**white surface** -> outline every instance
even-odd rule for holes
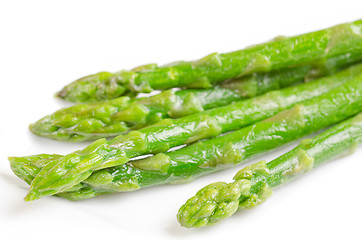
[[[264,204],[256,209],[239,213],[215,227],[198,230],[181,228],[175,218],[178,208],[199,189],[209,183],[221,180],[229,181],[240,167],[208,176],[185,185],[155,187],[132,193],[116,194],[79,202],[71,202],[55,197],[51,197],[31,203],[22,202],[27,190],[26,185],[11,173],[7,159],[11,155],[19,156],[40,153],[67,153],[86,145],[58,142],[38,137],[28,133],[28,124],[51,112],[71,104],[53,98],[53,94],[67,83],[82,76],[104,70],[115,71],[153,62],[161,64],[177,60],[195,59],[212,52],[224,52],[238,49],[273,38],[277,35],[292,35],[319,29],[360,18],[362,4],[360,0],[348,1],[273,1],[143,1],[17,1],[0,2],[0,79],[1,83],[0,106],[0,239],[74,239],[79,236],[85,239],[132,239],[143,236],[149,239],[171,239],[175,238],[202,239],[228,238],[253,239],[361,239],[362,195],[360,189],[361,183],[362,153],[361,148],[353,155],[327,164],[280,189]],[[262,159],[271,160],[293,146],[289,146],[281,150],[267,155]]]

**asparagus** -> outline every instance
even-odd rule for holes
[[[43,136],[59,140],[80,141],[98,139],[104,137],[112,137],[156,123],[166,118],[176,118],[193,114],[204,110],[227,105],[235,101],[256,96],[268,91],[290,85],[301,81],[305,75],[315,69],[310,66],[305,66],[286,71],[282,71],[272,74],[257,74],[232,81],[226,86],[232,86],[234,89],[241,86],[244,88],[239,91],[218,86],[208,89],[191,89],[178,91],[172,90],[167,90],[157,95],[146,98],[136,99],[132,99],[128,97],[121,97],[104,102],[88,104],[80,104],[60,110],[41,119],[30,126],[30,130],[34,133]]]
[[[94,140],[106,137],[114,137],[130,131],[142,128],[156,123],[164,119],[172,117],[173,118],[189,115],[211,108],[226,105],[240,99],[244,98],[235,91],[220,87],[215,87],[208,89],[196,90],[192,89],[179,91],[167,90],[157,95],[146,98],[138,99],[132,99],[128,97],[121,97],[104,102],[87,104],[80,104],[67,108],[59,110],[52,114],[48,115],[34,123],[30,125],[30,130],[37,135],[54,139],[76,142],[90,140]]]
[[[238,210],[251,209],[261,204],[272,195],[272,189],[288,182],[294,178],[324,163],[344,154],[351,149],[362,142],[362,113],[335,126],[321,134],[311,139],[303,140],[300,145],[289,152],[268,163],[261,161],[241,169],[234,177],[234,182],[230,183],[221,182],[217,182],[210,184],[199,191],[182,206],[177,214],[177,218],[181,225],[187,227],[201,227],[213,225],[218,223],[222,220],[231,216]]]
[[[166,153],[160,153],[154,156],[140,160],[136,160],[115,167],[103,169],[95,172],[80,184],[73,186],[80,189],[74,191],[65,188],[61,196],[74,200],[92,197],[103,193],[114,192],[133,191],[141,188],[163,184],[190,181],[194,178],[230,167],[246,160],[255,155],[275,148],[308,134],[334,124],[362,111],[362,76],[358,76],[338,88],[297,105],[270,118],[233,132],[216,138],[196,143],[178,150]],[[17,158],[11,158],[12,167],[16,169],[18,163]],[[50,164],[47,164],[36,176],[32,183],[38,178],[41,171]],[[35,199],[33,195],[29,194],[28,197]]]
[[[349,54],[328,59],[323,63],[296,67],[273,71],[269,73],[256,73],[226,82],[220,86],[216,86],[208,89],[190,89],[177,91],[173,90],[167,90],[157,95],[146,98],[138,99],[134,99],[125,96],[99,103],[84,104],[80,104],[67,108],[59,110],[52,114],[48,115],[34,123],[30,125],[30,130],[34,133],[38,135],[58,140],[63,140],[76,142],[88,140],[94,140],[105,137],[114,137],[132,130],[139,129],[158,122],[166,118],[177,118],[197,113],[209,109],[224,106],[240,100],[257,96],[272,90],[276,90],[288,86],[336,72],[349,65],[362,59],[362,53],[357,53]]]
[[[156,124],[137,131],[132,131],[125,135],[121,135],[107,142],[105,139],[100,139],[94,142],[84,149],[74,152],[49,163],[40,171],[32,182],[29,193],[25,200],[34,200],[44,196],[51,195],[64,191],[89,177],[94,170],[120,165],[128,162],[130,158],[150,153],[164,152],[173,147],[194,142],[203,139],[213,137],[226,132],[238,129],[274,115],[279,112],[291,107],[295,104],[319,95],[337,87],[361,73],[362,64],[355,66],[331,76],[312,82],[280,90],[273,91],[261,96],[223,107],[211,109],[204,112],[173,120],[171,119],[166,119]]]
[[[362,49],[361,33],[362,25],[362,20],[358,20],[354,22],[343,24],[322,30],[293,37],[285,38],[270,42],[261,44],[238,51],[223,54],[213,53],[199,60],[186,62],[187,61],[178,62],[159,67],[155,64],[151,64],[139,67],[130,71],[121,71],[113,74],[108,72],[102,72],[85,77],[75,81],[64,87],[58,94],[59,97],[72,101],[77,102],[97,101],[117,97],[130,91],[137,92],[150,92],[155,89],[168,89],[176,87],[199,88],[208,88],[219,82],[249,74],[256,72],[267,72],[288,67],[309,64],[322,61],[325,59],[354,52],[360,52]]]
[[[16,175],[30,185],[33,180],[40,170],[50,162],[59,159],[63,155],[53,154],[39,154],[35,155],[20,157],[9,157],[10,164],[11,168]],[[70,189],[67,190],[71,192],[81,190],[83,199],[85,197],[85,193],[84,188],[86,186],[82,183],[76,185]],[[64,196],[69,195],[69,199],[72,194],[64,193]]]
[[[53,113],[42,118],[29,126],[30,130],[37,135],[47,137],[52,139],[76,142],[88,140],[94,140],[99,138],[112,136],[121,134],[129,130],[129,126],[125,122],[119,121],[115,121],[111,118],[114,114],[123,110],[130,106],[131,102],[131,98],[124,96],[104,102],[91,104],[80,104],[72,106],[68,108],[61,109]]]
[[[27,183],[30,184],[38,172],[50,161],[57,159],[63,155],[53,154],[37,154],[39,155],[34,155],[23,157],[9,157],[9,161],[10,161],[13,172]]]

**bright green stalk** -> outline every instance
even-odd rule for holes
[[[35,155],[20,157],[9,157],[10,164],[11,168],[16,175],[30,185],[33,180],[40,170],[50,162],[59,159],[63,155],[51,154],[39,154]],[[82,198],[86,197],[84,189],[86,184],[81,183],[74,186],[67,191],[78,191],[82,192]],[[72,196],[68,194],[71,197]]]
[[[233,166],[245,161],[256,155],[278,147],[284,144],[316,131],[337,123],[349,117],[362,111],[362,78],[361,76],[327,93],[304,102],[289,110],[284,111],[270,118],[226,135],[204,141],[199,142],[172,152],[163,153],[141,160],[132,161],[123,165],[97,171],[84,181],[88,187],[93,188],[95,195],[108,192],[115,192],[132,191],[147,187],[170,183],[175,183],[191,181],[195,178]]]
[[[361,52],[362,48],[362,19],[351,23],[343,24],[326,29],[293,37],[285,38],[274,41],[261,44],[241,50],[229,53],[220,54],[216,53],[211,54],[197,61],[179,62],[159,67],[155,64],[151,64],[139,67],[131,71],[121,71],[113,74],[106,72],[97,73],[80,79],[66,86],[57,95],[70,101],[81,102],[97,101],[114,98],[130,91],[137,92],[150,92],[155,89],[168,89],[177,87],[198,88],[208,88],[220,82],[256,72],[267,72],[294,66],[310,64],[317,62],[322,62],[326,59],[355,52]]]
[[[94,142],[84,149],[79,151],[74,152],[49,163],[40,171],[31,184],[30,191],[26,199],[29,200],[34,200],[43,196],[52,195],[66,190],[88,178],[93,171],[104,168],[123,164],[129,161],[130,158],[150,153],[164,152],[173,147],[194,142],[203,139],[217,136],[222,133],[238,129],[274,115],[279,112],[289,108],[298,103],[334,89],[357,75],[361,74],[362,65],[358,65],[339,73],[316,81],[280,90],[270,92],[264,95],[220,108],[216,108],[197,114],[192,115],[174,120],[168,119],[162,121],[156,124],[137,131],[132,131],[125,135],[119,136],[108,142],[104,139],[100,139]]]
[[[207,89],[189,89],[177,91],[171,90],[167,90],[157,95],[140,99],[136,99],[124,96],[104,102],[88,104],[80,104],[67,108],[59,110],[39,120],[35,123],[30,125],[30,130],[34,133],[38,135],[58,140],[74,141],[75,142],[89,140],[94,140],[106,137],[114,137],[125,133],[131,130],[139,129],[146,126],[154,124],[166,118],[177,118],[197,113],[209,109],[224,106],[240,100],[257,96],[272,90],[276,90],[282,88],[336,72],[349,65],[358,61],[362,60],[362,53],[349,54],[328,59],[324,63],[302,66],[274,71],[267,73],[256,73],[233,80],[225,82],[222,87],[218,86]]]
[[[129,107],[132,101],[131,98],[124,96],[104,102],[91,104],[78,104],[67,108],[61,109],[53,113],[42,118],[29,126],[30,130],[37,135],[47,137],[52,139],[76,142],[88,140],[92,140],[121,134],[126,132],[130,129],[125,122],[119,121],[115,121],[111,118],[115,113],[119,112]]]
[[[28,156],[22,157],[9,157],[9,160],[11,164],[11,167],[13,171],[18,177],[22,179],[29,184],[31,184],[31,183],[34,178],[43,167],[50,161],[54,160],[60,157],[62,157],[62,155],[52,154],[39,154],[37,155]]]
[[[163,153],[141,160],[134,161],[115,167],[100,170],[95,172],[82,183],[83,188],[77,191],[62,194],[62,196],[76,200],[90,197],[109,192],[135,191],[141,188],[163,184],[190,181],[194,178],[233,166],[248,159],[256,154],[268,151],[310,133],[339,122],[350,116],[362,111],[362,75],[329,92],[306,101],[289,110],[284,111],[266,120],[259,122],[226,135],[204,141],[199,142],[173,152]],[[12,167],[16,168],[18,158],[11,158]],[[83,196],[82,191],[88,193]],[[39,172],[35,179],[39,177]]]
[[[41,119],[30,126],[32,132],[39,135],[59,140],[80,141],[89,140],[93,140],[105,137],[112,137],[120,135],[132,130],[139,129],[148,125],[151,125],[167,118],[177,118],[189,115],[213,108],[227,105],[236,101],[260,95],[271,90],[275,90],[290,85],[301,82],[304,78],[317,70],[319,75],[325,75],[328,71],[319,71],[311,66],[305,66],[267,74],[256,74],[238,79],[230,82],[224,87],[217,86],[209,89],[190,89],[177,91],[171,90],[167,90],[157,95],[145,98],[137,99],[132,99],[128,97],[121,97],[104,102],[88,104],[80,104],[60,110]],[[333,71],[338,70],[340,66],[336,68],[330,69]],[[342,60],[343,65],[349,64]],[[228,85],[234,89],[227,89]]]
[[[271,196],[273,189],[288,182],[294,178],[324,163],[344,154],[362,142],[362,114],[358,115],[339,124],[319,135],[311,139],[303,140],[300,145],[289,152],[268,163],[261,161],[246,167],[241,170],[236,174],[232,183],[219,182],[213,183],[201,189],[180,208],[177,217],[182,226],[189,227],[201,227],[213,225],[232,215],[238,210],[250,209],[259,205]]]
[[[128,97],[121,97],[104,102],[87,104],[80,104],[67,108],[59,110],[52,114],[46,116],[30,126],[30,130],[34,133],[41,136],[59,140],[63,140],[76,142],[90,140],[94,140],[106,137],[114,137],[130,131],[142,128],[156,123],[162,120],[170,117],[175,118],[190,115],[208,109],[226,105],[239,100],[246,98],[239,95],[237,91],[215,86],[214,88],[198,90],[194,89],[182,90],[178,91],[172,90],[167,90],[157,95],[145,98],[137,99],[132,99]],[[78,111],[74,110],[81,109]]]

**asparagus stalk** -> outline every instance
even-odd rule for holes
[[[91,75],[80,79],[67,85],[58,94],[59,97],[76,102],[96,101],[118,97],[130,91],[137,92],[150,92],[155,89],[168,89],[176,87],[199,88],[208,88],[219,82],[249,74],[256,72],[267,72],[288,67],[309,64],[322,61],[325,59],[354,52],[361,52],[362,48],[361,34],[362,24],[362,19],[357,21],[340,25],[314,32],[261,44],[241,50],[229,53],[220,54],[216,53],[211,54],[197,61],[182,62],[178,62],[159,67],[155,64],[151,64],[139,67],[130,71],[121,71],[113,74],[108,72],[103,72]]]
[[[29,193],[25,200],[33,200],[67,190],[75,185],[88,178],[93,171],[104,168],[123,164],[129,161],[130,158],[150,153],[164,152],[173,147],[194,142],[203,139],[213,137],[226,132],[238,129],[274,115],[279,112],[289,108],[298,103],[329,91],[334,88],[337,87],[361,73],[362,65],[357,65],[335,75],[324,78],[317,81],[267,93],[261,96],[223,107],[211,109],[202,113],[192,115],[174,120],[166,119],[156,124],[137,131],[132,131],[125,135],[119,136],[108,142],[104,139],[100,139],[94,142],[84,149],[74,152],[49,163],[40,171],[32,182]]]
[[[132,191],[147,187],[170,183],[177,183],[190,181],[198,177],[236,165],[251,158],[257,154],[273,149],[308,134],[337,123],[349,117],[362,111],[362,78],[361,76],[325,94],[306,101],[263,121],[254,124],[226,135],[200,142],[172,152],[158,154],[145,159],[133,161],[123,165],[97,171],[86,180],[87,189],[92,188],[95,195],[110,192],[117,192]]]
[[[176,118],[189,115],[209,109],[227,105],[235,101],[256,96],[265,92],[300,82],[307,74],[315,70],[310,66],[306,66],[284,71],[280,71],[272,74],[257,74],[231,81],[227,86],[233,87],[233,89],[218,86],[208,89],[192,89],[176,91],[174,90],[167,90],[157,95],[146,98],[136,99],[132,99],[128,97],[121,97],[104,102],[87,104],[80,104],[60,110],[41,119],[30,126],[30,130],[34,133],[43,136],[59,140],[80,141],[98,139],[104,137],[112,137],[156,123],[166,118]]]
[[[128,97],[121,97],[104,102],[87,104],[80,104],[67,108],[59,110],[52,114],[48,115],[34,123],[30,125],[30,130],[37,135],[54,139],[76,142],[90,140],[94,140],[106,137],[114,137],[130,131],[142,128],[156,123],[162,120],[170,117],[174,118],[193,114],[210,108],[222,106],[244,98],[235,91],[220,87],[214,87],[214,88],[198,90],[193,89],[177,91],[171,90],[167,90],[157,95],[146,98],[138,99],[132,99]],[[76,109],[81,109],[78,111],[73,111]]]
[[[37,154],[39,155],[34,155],[22,157],[9,157],[9,161],[10,161],[13,172],[27,183],[30,184],[38,172],[48,163],[53,160],[57,159],[63,155],[51,154]]]
[[[73,200],[83,199],[110,192],[134,191],[146,187],[169,183],[178,183],[192,180],[197,177],[227,168],[249,159],[256,154],[268,151],[310,133],[339,122],[362,111],[362,76],[358,76],[336,89],[297,105],[293,108],[282,112],[270,118],[226,135],[204,141],[199,142],[173,152],[161,153],[145,159],[132,161],[122,165],[97,171],[75,187],[83,186],[78,191],[63,190],[67,192],[60,195]],[[17,158],[10,159],[13,169],[17,167],[18,162]],[[32,183],[39,177],[39,172]],[[49,165],[48,163],[43,169]]]
[[[132,100],[128,97],[124,96],[104,102],[91,104],[78,104],[67,108],[61,109],[53,113],[42,118],[28,127],[35,134],[53,139],[76,142],[99,139],[99,138],[112,136],[122,134],[129,130],[129,126],[125,122],[119,121],[115,121],[111,118],[115,113],[120,112],[130,106]]]
[[[234,182],[230,183],[220,182],[213,183],[203,188],[199,191],[182,206],[177,214],[177,218],[181,225],[187,227],[201,227],[213,225],[218,223],[222,220],[231,216],[238,210],[250,209],[259,205],[271,196],[273,189],[312,169],[345,153],[362,142],[362,113],[335,126],[321,134],[311,139],[303,140],[300,145],[289,152],[268,163],[261,161],[241,169],[234,177]]]
[[[40,170],[50,162],[59,159],[63,155],[51,154],[39,154],[35,155],[20,157],[9,157],[10,165],[14,173],[20,178],[30,185],[33,180]],[[73,186],[71,189],[67,190],[71,192],[81,190],[82,194],[82,197],[85,197],[84,187],[87,187],[82,183]],[[71,197],[72,195],[67,194]]]
[[[269,73],[256,73],[233,80],[225,82],[221,87],[217,86],[207,89],[190,89],[177,91],[171,90],[167,90],[157,95],[146,98],[138,99],[132,99],[126,96],[99,103],[84,104],[80,104],[67,108],[59,110],[52,114],[48,115],[34,123],[30,125],[30,130],[34,133],[38,135],[58,140],[63,140],[76,142],[88,140],[94,140],[106,137],[114,137],[132,130],[139,129],[158,122],[166,118],[177,118],[197,113],[209,109],[224,106],[240,100],[257,96],[272,90],[276,90],[282,88],[308,80],[334,73],[349,65],[362,59],[362,53],[357,53],[349,54],[328,59],[323,63],[296,67],[273,71]]]

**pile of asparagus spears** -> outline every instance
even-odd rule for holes
[[[35,134],[57,140],[74,141],[96,140],[85,148],[65,155],[45,154],[9,158],[13,172],[31,186],[25,200],[30,201],[53,195],[73,200],[80,200],[107,193],[133,191],[147,187],[170,183],[188,182],[198,177],[238,165],[258,154],[264,153],[312,133],[332,127],[311,139],[303,140],[298,147],[268,163],[264,161],[245,167],[237,173],[232,183],[216,182],[200,190],[181,207],[177,216],[180,223],[186,227],[199,227],[212,225],[232,215],[239,209],[248,209],[263,203],[272,193],[272,189],[315,167],[344,153],[362,141],[362,66],[362,19],[326,29],[297,36],[280,38],[235,52],[221,54],[213,53],[199,60],[178,62],[162,66],[150,64],[114,73],[102,72],[79,79],[64,87],[57,95],[63,99],[78,103],[71,107],[59,110],[30,125],[30,130]],[[138,97],[138,93],[148,93],[154,90],[162,90],[159,94],[148,97]],[[184,146],[176,150],[170,149],[178,146]]]

